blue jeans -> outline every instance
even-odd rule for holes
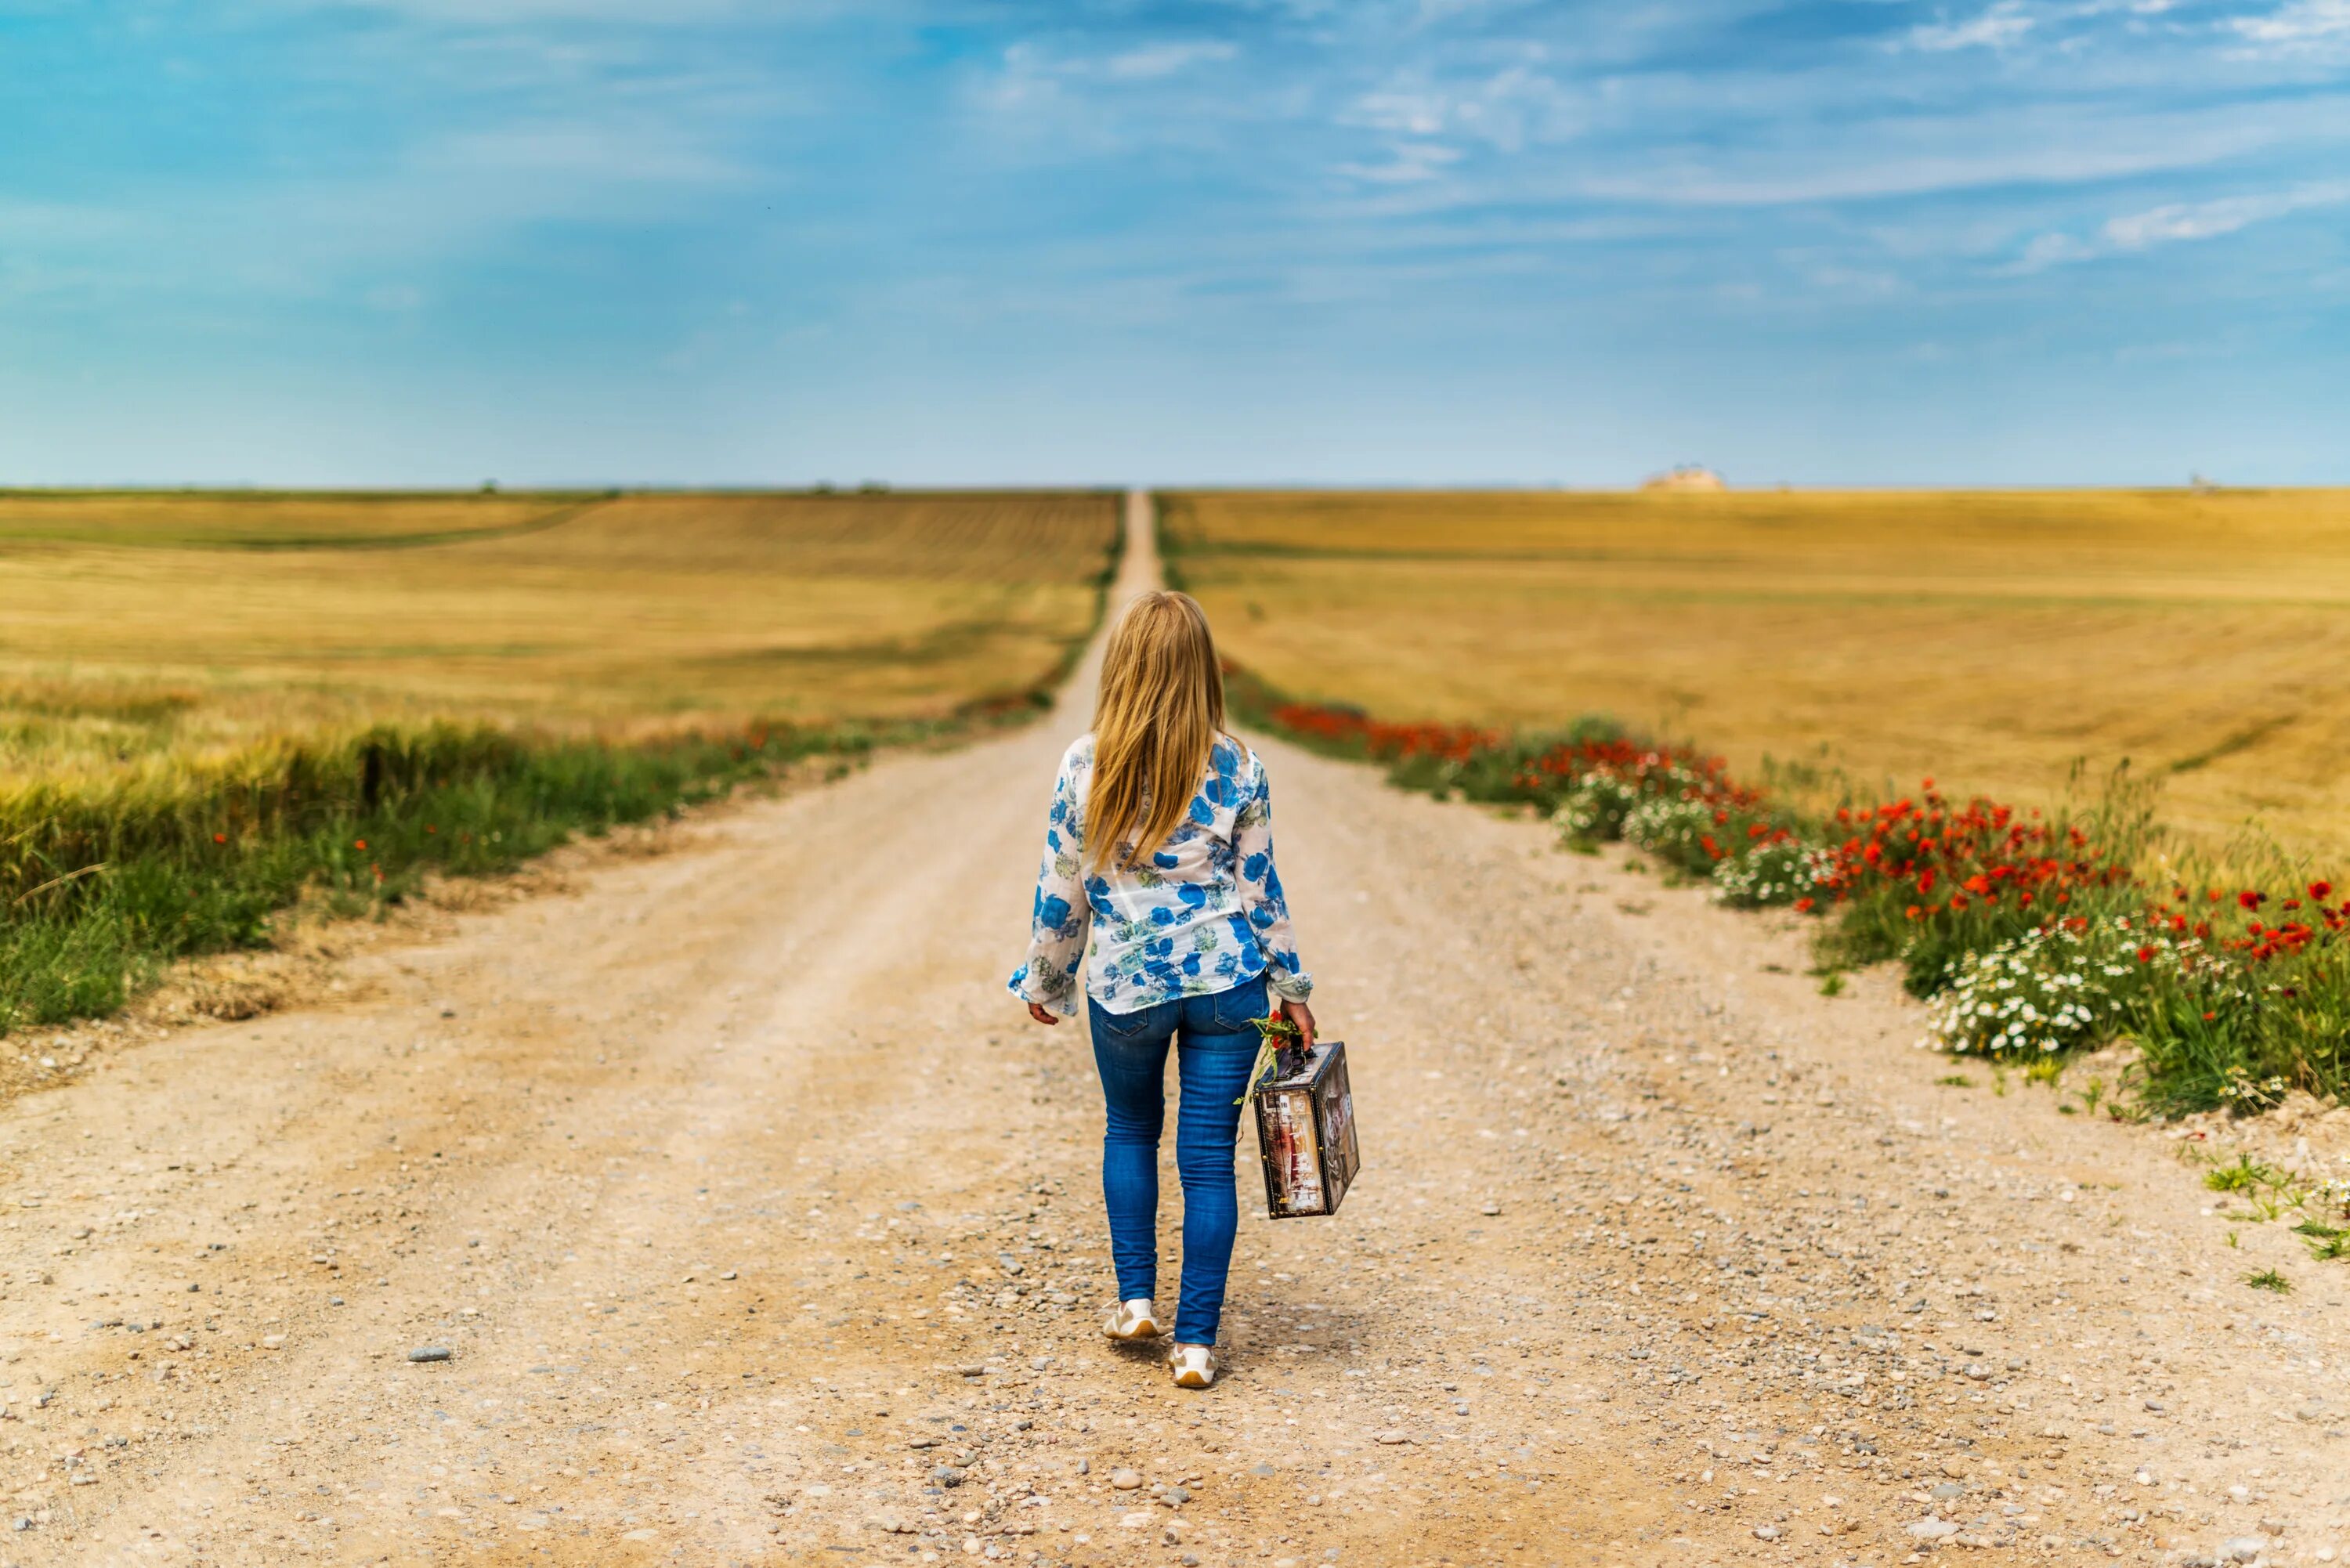
[[[1120,1300],[1156,1296],[1157,1276],[1158,1153],[1164,1119],[1164,1068],[1170,1043],[1176,1044],[1180,1096],[1175,1160],[1184,1197],[1180,1293],[1172,1334],[1179,1343],[1214,1345],[1238,1220],[1234,1158],[1240,1106],[1261,1042],[1249,1022],[1268,1012],[1266,986],[1261,977],[1216,994],[1161,1002],[1124,1015],[1088,1002],[1092,1038],[1107,1107],[1102,1182]]]

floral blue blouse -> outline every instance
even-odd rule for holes
[[[1185,820],[1163,846],[1139,864],[1084,877],[1085,806],[1095,753],[1090,733],[1069,746],[1057,775],[1034,905],[1029,958],[1011,977],[1009,989],[1024,1000],[1066,1012],[1074,1007],[1076,972],[1091,929],[1087,990],[1108,1012],[1129,1013],[1168,1000],[1222,992],[1262,975],[1278,998],[1305,1001],[1313,982],[1300,966],[1282,887],[1273,858],[1269,784],[1262,762],[1246,745],[1229,736],[1218,737]]]

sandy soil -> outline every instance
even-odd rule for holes
[[[1179,1395],[1156,1360],[1098,1337],[1109,1284],[1096,1180],[1098,1105],[1082,1038],[1030,1025],[1000,989],[1017,951],[1052,762],[1083,718],[1084,677],[1051,724],[951,753],[892,755],[852,778],[712,815],[659,858],[612,858],[541,897],[453,919],[443,935],[354,951],[345,1000],[109,1048],[76,1080],[0,1110],[2,1563],[899,1563],[975,1557],[1028,1563],[1887,1563],[1975,1547],[2032,1561],[2332,1560],[2350,1498],[2350,1265],[2313,1263],[2281,1227],[2229,1220],[2163,1131],[2060,1114],[2048,1092],[1943,1086],[1952,1064],[1911,1048],[1917,1011],[1872,978],[1823,998],[1794,926],[1723,913],[1615,864],[1561,854],[1540,826],[1390,792],[1371,773],[1270,746],[1283,857],[1326,1031],[1349,1041],[1367,1170],[1337,1219],[1265,1222],[1243,1140],[1244,1220],[1219,1386]],[[2298,1287],[2272,1296],[2241,1282],[2273,1264]]]

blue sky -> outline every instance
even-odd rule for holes
[[[1749,483],[2350,483],[2350,0],[1617,0],[1599,5],[1461,0],[0,0],[0,483],[781,483],[1229,482],[1619,483],[1690,460]]]

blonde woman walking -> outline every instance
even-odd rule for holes
[[[1234,1156],[1240,1106],[1260,1044],[1251,1020],[1266,1016],[1273,998],[1312,1044],[1315,1023],[1273,852],[1269,785],[1262,760],[1224,728],[1224,693],[1210,628],[1199,605],[1184,594],[1159,590],[1135,598],[1120,615],[1107,643],[1092,730],[1067,748],[1055,782],[1032,919],[1029,956],[1009,982],[1036,1022],[1050,1025],[1075,1008],[1078,962],[1085,958],[1092,1042],[1107,1105],[1102,1179],[1119,1299],[1105,1327],[1114,1340],[1155,1339],[1163,1330],[1156,1304],[1158,1154],[1164,1118],[1164,1065],[1173,1045],[1180,1090],[1176,1161],[1184,1198],[1181,1278],[1169,1359],[1178,1386],[1205,1389],[1216,1376],[1215,1343],[1237,1223]]]

